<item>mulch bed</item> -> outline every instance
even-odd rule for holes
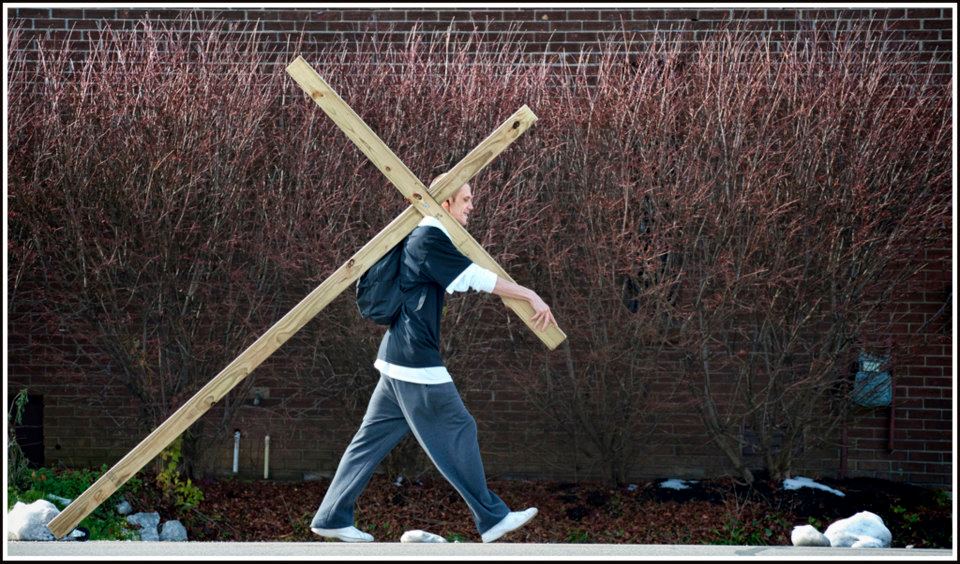
[[[615,487],[596,482],[489,480],[487,485],[514,510],[537,506],[540,514],[526,526],[503,537],[504,542],[557,543],[791,545],[790,534],[795,525],[814,524],[822,533],[831,522],[868,510],[880,516],[893,535],[893,547],[944,548],[952,547],[951,500],[936,491],[896,482],[869,478],[821,479],[817,481],[846,493],[845,498],[817,489],[784,490],[762,476],[750,487],[728,478],[699,481],[684,491],[659,488],[659,480]],[[324,541],[309,531],[309,525],[330,481],[292,482],[229,479],[197,481],[205,496],[198,508],[178,514],[146,480],[139,499],[132,501],[137,511],[160,511],[163,520],[178,518],[187,528],[190,541]],[[444,536],[450,541],[481,542],[467,507],[458,493],[440,476],[430,475],[419,480],[397,483],[383,475],[375,475],[358,501],[355,517],[359,528],[373,534],[378,542],[398,542],[403,531],[420,529]]]

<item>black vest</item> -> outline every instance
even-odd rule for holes
[[[443,366],[440,351],[440,325],[445,289],[472,264],[471,260],[461,253],[441,229],[431,226],[417,226],[406,240],[400,267],[400,282],[402,294],[402,303],[400,313],[386,332],[381,342],[377,357],[391,364],[416,368]]]

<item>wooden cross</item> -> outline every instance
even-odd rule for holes
[[[441,222],[460,251],[474,262],[513,282],[510,277],[439,203],[450,197],[512,143],[538,119],[525,104],[428,190],[301,56],[285,69],[302,88],[412,204],[216,376],[177,411],[94,483],[47,525],[58,540],[67,534],[232,389],[310,320],[417,226],[422,216],[433,216]],[[567,337],[556,325],[539,332],[530,320],[534,312],[528,302],[516,299],[502,298],[505,302],[552,351]]]

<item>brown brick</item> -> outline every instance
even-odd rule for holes
[[[502,11],[501,18],[505,20],[522,21],[532,21],[535,19],[533,10],[524,9],[518,10],[505,10]]]
[[[664,12],[663,18],[669,20],[689,20],[692,18],[696,17],[696,9],[669,9]]]
[[[743,10],[734,8],[730,17],[731,20],[745,19],[743,20],[760,20],[765,19],[765,15],[764,10]]]
[[[507,21],[517,23],[520,21],[515,16],[517,13],[499,9],[492,9],[488,10],[470,10],[467,19],[471,19],[478,22],[493,21]],[[532,11],[529,12],[531,21],[532,19]]]
[[[888,29],[893,30],[920,30],[921,26],[920,21],[916,19],[897,19],[889,22]]]
[[[929,31],[911,30],[905,32],[903,39],[912,41],[921,40],[939,40],[940,31]]]
[[[299,30],[302,26],[298,26],[296,22],[288,21],[264,21],[262,29],[269,31],[290,31]]]
[[[595,21],[601,19],[600,10],[592,9],[568,9],[566,12],[566,19],[569,21]]]
[[[904,17],[906,13],[904,9],[894,9],[876,8],[870,10],[870,18],[879,20],[900,18]]]
[[[906,11],[907,16],[911,18],[915,18],[919,19],[924,18],[937,18],[941,17],[941,11],[938,9],[921,9],[907,8]]]
[[[949,41],[924,41],[921,48],[925,51],[938,51],[942,53],[952,53],[952,43]]]
[[[368,21],[373,18],[375,10],[371,9],[352,9],[350,10],[345,10],[340,13],[340,21]]]
[[[405,19],[413,21],[419,20],[432,21],[438,21],[438,12],[435,10],[407,10],[405,13]]]
[[[856,469],[861,470],[889,471],[891,467],[889,462],[879,461],[858,460],[853,462]]]
[[[923,29],[934,30],[948,30],[952,29],[953,20],[947,19],[922,19],[922,25]]]
[[[67,29],[66,20],[60,19],[35,19],[34,22],[34,29],[49,29],[54,30]]]
[[[622,19],[626,21],[635,20],[658,20],[665,19],[667,13],[662,9],[634,9],[628,12],[624,10],[605,10],[601,12],[601,18],[619,21]]]
[[[599,33],[605,32],[618,33],[622,32],[621,31],[616,23],[612,22],[599,22],[582,22],[581,26],[584,31],[591,31]]]
[[[560,21],[562,22],[551,22],[547,25],[549,30],[564,31],[580,31],[582,28],[582,22]]]
[[[11,11],[14,18],[49,18],[51,13],[51,9],[20,8],[17,8]]]
[[[798,16],[796,10],[790,9],[784,9],[768,8],[767,10],[766,19],[779,20],[795,20]]]
[[[939,62],[945,63],[948,61],[950,61],[953,54],[951,50],[945,49],[938,49],[929,56],[929,60]],[[945,85],[947,81],[941,81],[940,84]],[[942,67],[946,68],[946,63]],[[937,65],[938,69],[941,65]]]

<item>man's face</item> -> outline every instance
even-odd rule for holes
[[[469,184],[464,184],[453,197],[443,202],[442,205],[462,226],[466,227],[468,222],[468,218],[473,209],[472,196],[471,188]]]

